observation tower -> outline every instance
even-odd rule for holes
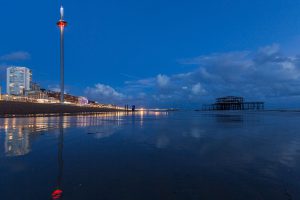
[[[62,5],[61,4],[60,11],[60,19],[57,23],[58,28],[59,26],[60,32],[60,101],[62,105],[64,102],[64,29],[67,25],[67,23],[64,19],[64,9]]]

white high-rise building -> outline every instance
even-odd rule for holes
[[[32,74],[31,70],[25,67],[18,67],[15,66],[7,68],[7,94],[12,95],[24,95],[25,93],[25,91],[29,91],[31,88],[30,89],[32,78]]]

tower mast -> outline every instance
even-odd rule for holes
[[[64,19],[64,9],[61,2],[60,13],[60,19],[57,23],[58,28],[59,26],[60,32],[60,101],[62,105],[64,102],[64,29],[67,25],[67,23]]]

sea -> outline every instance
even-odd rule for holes
[[[288,111],[138,111],[133,113],[129,112],[99,113],[91,115],[18,117],[0,118],[0,200],[49,200],[53,199],[76,200],[233,200],[295,200],[300,199],[300,112]]]

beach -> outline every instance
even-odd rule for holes
[[[135,113],[118,112],[89,115],[5,118],[0,118],[0,187],[1,199],[49,199],[55,190],[60,189],[64,199],[104,199],[109,200],[120,199],[127,200],[180,199],[208,199],[212,200],[227,199],[241,199],[245,200],[262,199],[300,199],[300,141],[299,128],[300,113],[294,112],[263,111],[259,112],[234,111],[212,112],[179,111],[171,112],[140,111]]]

